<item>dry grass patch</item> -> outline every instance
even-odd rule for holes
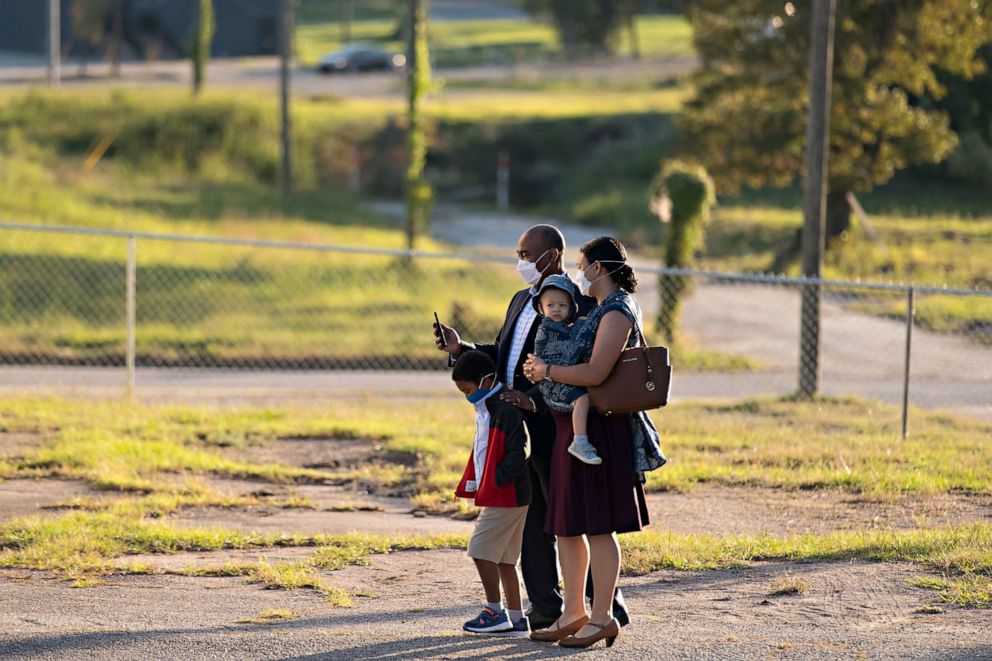
[[[237,624],[268,624],[270,625],[291,620],[298,619],[301,615],[285,609],[268,609],[262,611],[257,617],[238,620]]]
[[[804,578],[788,573],[774,580],[769,587],[768,596],[775,596],[806,595],[811,589],[811,584]]]

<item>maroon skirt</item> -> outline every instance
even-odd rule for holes
[[[601,465],[587,465],[568,453],[567,449],[573,439],[571,414],[551,411],[556,427],[556,435],[552,455],[545,532],[559,536],[597,535],[638,531],[650,522],[642,485],[635,475],[630,430],[626,416],[603,416],[592,410],[589,415],[588,424],[589,440],[603,460]]]

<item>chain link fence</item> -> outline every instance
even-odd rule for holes
[[[433,311],[467,338],[491,341],[500,328],[510,296],[521,287],[512,260],[477,256],[353,248],[349,247],[0,224],[0,372],[24,381],[59,368],[108,368],[124,384],[140,389],[147,374],[188,375],[230,369],[263,388],[271,373],[294,374],[342,370],[443,371],[447,362],[432,346]],[[663,343],[667,326],[675,327],[671,356],[677,373],[673,395],[684,397],[742,397],[796,392],[801,370],[815,364],[821,392],[836,395],[854,394],[902,405],[908,391],[908,404],[954,410],[992,419],[992,292],[944,289],[657,268],[639,264],[640,292],[649,339]],[[817,361],[800,360],[800,337],[817,329],[800,327],[801,287],[816,287],[821,298]]]

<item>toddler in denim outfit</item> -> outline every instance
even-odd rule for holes
[[[576,302],[577,286],[565,275],[550,275],[542,284],[537,296],[533,298],[534,307],[543,318],[536,335],[534,353],[549,365],[570,365],[568,358],[572,352],[570,345],[572,339],[583,323],[583,319],[575,319],[579,308]],[[597,465],[603,462],[588,439],[587,424],[590,404],[587,389],[546,379],[539,384],[540,394],[548,407],[560,412],[571,411],[574,437],[567,451],[586,464]]]

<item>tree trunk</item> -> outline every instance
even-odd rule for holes
[[[112,33],[110,47],[111,75],[116,78],[120,78],[122,54],[124,39],[124,4],[125,0],[115,0],[113,13],[112,26]]]
[[[828,245],[849,229],[851,225],[851,216],[852,210],[847,198],[847,190],[832,190],[828,192],[825,225],[825,240]]]
[[[631,8],[627,17],[627,28],[629,33],[631,54],[634,59],[641,59],[641,53],[638,30],[637,27],[637,15],[635,9]]]

